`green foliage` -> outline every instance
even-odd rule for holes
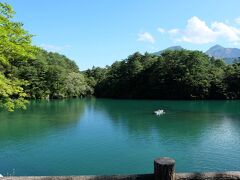
[[[32,36],[28,32],[23,29],[23,25],[20,23],[11,21],[15,12],[10,5],[6,4],[0,3],[0,106],[12,111],[16,108],[24,108],[27,102],[26,99],[64,98],[67,97],[78,97],[88,95],[93,93],[92,87],[94,84],[93,78],[86,78],[79,70],[77,65],[66,57],[57,53],[48,52],[36,47],[32,46],[31,42]]]
[[[208,97],[208,90],[210,85],[209,82],[209,78],[208,73],[210,64],[208,56],[200,52],[196,51],[189,51],[183,50],[181,51],[167,51],[163,53],[160,61],[155,63],[152,68],[153,72],[150,75],[152,82],[151,87],[158,91],[158,98],[177,99],[181,98],[186,99],[200,99]]]
[[[91,94],[91,90],[90,88],[86,82],[84,75],[79,73],[72,72],[70,73],[69,73],[65,81],[65,86],[64,90],[66,94],[67,97],[74,97],[85,96],[90,91]]]
[[[228,67],[226,71],[224,81],[226,82],[227,96],[230,99],[239,99],[240,97],[240,64],[238,63],[236,63],[231,66]]]
[[[196,51],[180,50],[182,51],[166,51],[160,56],[156,56],[146,53],[143,55],[136,53],[130,56],[125,60],[113,63],[112,66],[100,70],[99,76],[95,73],[95,69],[86,71],[88,76],[96,78],[95,93],[96,97],[123,98],[132,98],[163,99],[240,99],[240,66],[237,62],[232,65],[227,65],[221,60],[211,58],[202,52]]]
[[[0,72],[0,107],[4,107],[5,108],[9,110],[7,111],[13,111],[15,107],[16,108],[25,108],[25,104],[28,102],[24,99],[26,97],[26,93],[24,93],[23,88],[20,86],[23,85],[23,81],[19,81],[18,79],[9,79],[5,78]]]
[[[21,23],[11,21],[12,20],[14,13],[13,9],[7,4],[0,3],[0,106],[6,108],[10,111],[12,111],[16,108],[22,107],[24,108],[27,101],[24,99],[26,95],[21,87],[25,85],[25,81],[21,80],[14,76],[14,71],[17,67],[14,65],[17,63],[23,62],[31,58],[34,58],[34,54],[36,53],[36,48],[31,45],[32,35],[28,34],[23,28]]]
[[[34,99],[59,98],[79,97],[82,96],[91,95],[93,91],[89,85],[89,81],[79,70],[77,66],[74,61],[72,61],[66,57],[57,53],[48,52],[43,50],[39,50],[35,60],[30,59],[26,62],[22,63],[18,65],[19,69],[18,69],[16,74],[22,79],[28,81],[28,85],[24,87],[25,92],[27,93],[29,97]]]

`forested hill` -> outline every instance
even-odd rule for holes
[[[87,95],[92,94],[92,90],[90,86],[88,86],[88,81],[86,77],[80,72],[78,67],[75,62],[69,59],[63,55],[56,53],[48,52],[44,50],[39,50],[34,60],[29,60],[25,62],[22,62],[18,64],[16,73],[18,78],[25,80],[28,82],[24,89],[28,96],[28,97],[32,99],[55,98],[78,97]]]
[[[224,61],[212,58],[200,51],[178,50],[176,51],[165,51],[158,56],[147,53],[143,55],[139,53],[136,53],[130,56],[126,60],[114,62],[111,66],[104,68],[94,68],[85,72],[88,77],[95,79],[96,83],[95,90],[95,96],[99,97],[116,98],[152,99],[240,99],[240,64],[236,62],[230,65],[226,64]]]
[[[32,45],[32,35],[25,30],[22,23],[14,22],[13,19],[14,12],[11,6],[5,3],[0,3],[0,79],[0,108],[5,108],[10,111],[12,111],[16,108],[25,108],[28,99],[59,98],[79,97],[92,94],[93,90],[88,84],[91,84],[91,80],[89,80],[79,70],[75,63],[64,56],[57,53],[48,52]]]

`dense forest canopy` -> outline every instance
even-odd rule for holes
[[[155,99],[240,99],[240,64],[237,60],[232,64],[226,64],[224,61],[210,57],[202,52],[198,51],[191,51],[182,49],[175,51],[169,50],[162,53],[159,56],[147,53],[143,55],[138,52],[121,61],[117,61],[110,66],[103,68],[97,67],[81,72],[75,62],[60,54],[46,51],[38,47],[32,46],[32,35],[25,31],[22,24],[13,21],[14,10],[7,4],[0,3],[0,107],[12,111],[16,108],[25,108],[28,99],[44,99],[82,97],[82,96],[95,95],[96,97],[113,98]]]
[[[236,61],[236,62],[228,66],[224,61],[210,57],[202,52],[198,51],[181,50],[175,51],[164,51],[160,56],[158,56],[146,53],[143,55],[139,53],[135,53],[127,58],[126,60],[114,62],[111,66],[104,68],[94,68],[85,72],[88,77],[95,79],[96,83],[94,88],[96,97],[116,98],[151,99],[240,99],[240,63]]]
[[[92,93],[93,91],[90,86],[88,86],[86,77],[79,71],[78,67],[75,62],[71,60],[64,56],[57,53],[47,52],[43,50],[38,50],[36,57],[36,59],[27,61],[28,62],[23,62],[18,64],[18,69],[16,73],[18,77],[27,81],[28,83],[24,88],[25,92],[27,93],[29,98],[34,99],[40,99],[51,98],[49,99],[58,98],[63,98],[78,97],[87,95]]]

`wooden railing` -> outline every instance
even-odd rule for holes
[[[163,158],[158,158],[154,160],[154,173],[152,174],[147,174],[125,175],[121,175],[99,176],[25,176],[13,177],[15,176],[7,177],[0,177],[0,180],[240,180],[240,172],[237,171],[233,172],[221,172],[223,173],[217,172],[218,173],[213,172],[205,173],[176,173],[175,170],[175,160],[165,157],[161,157]]]

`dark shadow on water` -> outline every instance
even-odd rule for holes
[[[85,106],[84,107],[84,102],[78,99],[72,99],[70,100],[55,100],[49,101],[43,100],[31,101],[28,106],[27,110],[16,110],[15,112],[11,113],[3,111],[0,112],[0,141],[16,140],[20,140],[25,138],[40,137],[45,134],[49,131],[60,129],[69,126],[73,125],[78,122],[81,116],[83,115]]]

